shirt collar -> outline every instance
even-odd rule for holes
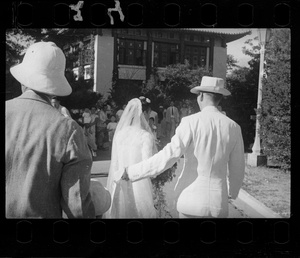
[[[208,106],[204,107],[201,111],[202,112],[218,112],[219,111],[217,107],[213,106]]]
[[[39,93],[35,91],[31,90],[26,90],[22,95],[17,98],[22,99],[30,99],[43,102],[48,104],[51,105],[50,100],[48,100],[47,95],[42,93]]]

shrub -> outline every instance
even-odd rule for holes
[[[260,111],[261,131],[262,144],[264,148],[264,153],[270,157],[284,169],[289,171],[291,164],[291,134],[290,130],[291,116],[290,98],[291,100],[290,81],[290,33],[289,29],[275,29],[273,33],[271,41],[267,47],[266,56],[267,65],[266,73],[266,77],[263,81],[263,93],[262,106]]]

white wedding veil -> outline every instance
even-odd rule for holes
[[[107,183],[107,188],[110,192],[113,199],[116,184],[121,178],[123,174],[123,159],[119,160],[120,156],[118,153],[118,145],[122,138],[118,137],[119,133],[123,136],[125,131],[130,127],[130,129],[137,129],[137,132],[142,131],[146,131],[153,135],[151,130],[143,114],[142,105],[141,101],[137,97],[128,102],[115,131],[112,145],[111,160],[108,178]],[[111,208],[108,212],[110,215]]]

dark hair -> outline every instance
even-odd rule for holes
[[[213,102],[217,104],[219,104],[223,97],[223,95],[218,93],[204,92],[202,92],[210,96]]]

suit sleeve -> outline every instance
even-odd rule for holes
[[[128,167],[128,175],[131,181],[135,181],[144,178],[158,175],[174,165],[174,164],[181,156],[186,150],[189,145],[192,135],[189,124],[187,120],[183,119],[182,123],[177,127],[175,135],[172,138],[170,143],[165,146],[162,150],[150,158],[146,160],[136,164]]]
[[[229,159],[228,168],[229,172],[228,174],[229,188],[229,192],[230,196],[235,200],[238,195],[239,191],[242,185],[243,179],[244,179],[245,167],[244,147],[243,140],[240,127],[238,125],[238,131],[236,132],[237,138],[236,144],[235,145],[230,155]]]
[[[90,175],[92,160],[82,129],[78,125],[72,124],[73,131],[67,143],[66,151],[63,162],[64,162],[61,179],[61,194],[62,192],[61,204],[62,208],[69,218],[95,218],[95,209],[91,198],[90,189]]]

